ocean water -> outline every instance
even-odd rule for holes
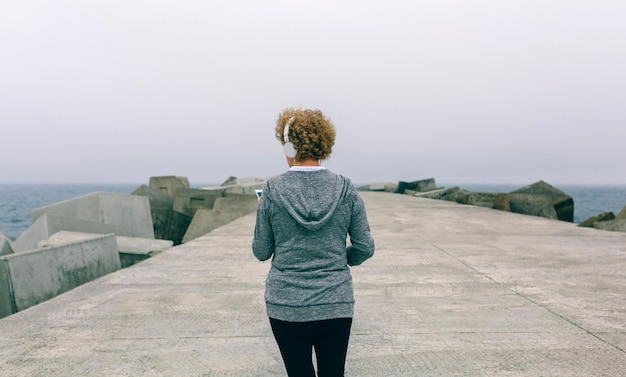
[[[126,184],[0,184],[0,232],[12,239],[16,239],[19,235],[31,225],[30,212],[34,209],[99,191],[129,194],[142,184],[136,184],[128,183]],[[590,185],[554,185],[559,189],[571,196],[574,200],[574,222],[578,223],[598,214],[611,211],[616,214],[626,205],[626,186]],[[498,192],[507,193],[524,185],[475,184],[447,183],[440,185],[447,188],[457,186],[470,191],[485,192]],[[211,183],[193,185],[193,187],[203,187],[219,185]]]

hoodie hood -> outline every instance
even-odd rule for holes
[[[288,171],[281,175],[268,180],[263,194],[276,205],[286,210],[294,220],[307,230],[315,231],[323,227],[332,217],[339,204],[347,194],[350,182],[347,178],[333,173],[325,169],[313,171]]]

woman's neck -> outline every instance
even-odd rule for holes
[[[320,160],[309,158],[302,160],[298,160],[294,158],[286,157],[287,163],[289,167],[298,166],[321,166],[320,161]]]
[[[310,159],[300,160],[295,160],[295,166],[320,166],[320,160],[314,159],[308,158]]]

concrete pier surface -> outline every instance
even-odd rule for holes
[[[447,202],[387,193],[362,192],[377,247],[375,257],[352,270],[357,301],[345,376],[363,377],[418,376],[626,376],[626,234],[578,227],[574,224]],[[263,282],[270,263],[255,260],[250,249],[255,214],[250,214],[185,244],[169,249],[150,259],[92,281],[48,301],[0,320],[0,376],[286,376],[266,315],[263,300]]]

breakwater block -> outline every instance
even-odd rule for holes
[[[90,239],[62,245],[32,250],[0,257],[0,318],[20,311],[68,291],[80,285],[120,269],[121,265],[115,235],[95,235]]]
[[[231,212],[218,211],[210,209],[199,209],[193,218],[183,238],[183,244],[204,235],[221,226],[231,222],[239,218],[239,214]]]
[[[507,195],[502,193],[478,192],[467,191],[457,186],[447,189],[439,189],[424,193],[416,193],[414,196],[424,197],[434,199],[445,200],[463,204],[478,206],[506,211],[510,211],[509,203]]]
[[[149,199],[154,235],[156,239],[167,240],[173,241],[174,245],[181,244],[185,233],[191,221],[192,217],[186,214],[173,210],[175,199],[146,185],[142,185],[135,190],[130,194],[145,196]],[[189,205],[189,199],[179,201],[179,206]],[[180,188],[183,190],[187,190],[187,188]]]
[[[544,217],[564,221],[573,222],[574,216],[574,205],[573,198],[560,190],[543,181],[539,181],[532,184],[510,192],[508,195],[510,208],[511,212]]]
[[[235,194],[226,194],[226,197],[217,199],[215,202],[214,209],[198,209],[189,226],[182,241],[184,243],[201,236],[221,226],[231,222],[242,216],[246,215],[255,211],[258,204],[257,195]]]
[[[626,232],[626,205],[616,216],[611,212],[605,212],[587,219],[579,224],[580,227],[591,227],[602,230],[621,232]]]
[[[174,200],[173,209],[188,216],[193,217],[198,209],[212,209],[217,198],[223,197],[223,190],[189,189],[179,189]]]
[[[607,221],[614,220],[615,216],[613,212],[604,212],[602,213],[587,219],[581,222],[578,226],[583,227],[592,227],[594,223],[602,221]]]
[[[54,234],[61,231],[69,231],[96,234],[108,234],[112,233],[119,234],[124,234],[126,231],[122,226],[114,224],[105,224],[105,223],[54,215],[45,213],[36,219],[32,225],[17,238],[13,243],[13,250],[16,252],[23,252],[29,250],[35,249],[40,241],[47,240]]]
[[[613,220],[601,221],[593,223],[592,227],[597,229],[610,231],[621,232],[626,232],[626,219],[615,219]]]
[[[399,181],[398,184],[398,189],[397,193],[404,194],[408,191],[412,191],[411,196],[415,192],[425,192],[437,189],[436,183],[434,178],[425,179],[411,182]]]
[[[190,187],[189,182],[187,177],[181,176],[159,176],[155,177],[150,177],[149,182],[149,187],[166,195],[174,199],[178,189],[187,189]]]
[[[8,316],[16,312],[14,308],[14,304],[12,298],[11,292],[11,288],[9,285],[10,280],[10,276],[8,271],[0,255],[0,318]]]
[[[121,268],[125,268],[144,260],[170,248],[173,246],[173,242],[169,240],[161,240],[131,237],[121,236],[116,236],[116,241],[120,258]],[[38,248],[58,246],[70,243],[96,238],[100,235],[88,233],[65,231],[61,231],[52,235],[49,239],[38,243]]]
[[[359,191],[366,191],[383,192],[387,192],[396,193],[398,190],[398,184],[391,182],[375,182],[360,186],[356,189]]]
[[[133,237],[117,236],[116,238],[119,249],[120,260],[122,269],[134,264],[135,264],[169,249],[173,246],[173,241],[169,240],[162,240],[139,238]]]
[[[229,192],[247,194],[254,194],[254,189],[262,189],[265,183],[265,179],[256,177],[247,177],[239,178],[231,176],[221,184],[218,188],[225,190]]]
[[[154,238],[154,233],[149,201],[148,197],[136,195],[101,192],[96,192],[33,210],[30,215],[33,223],[44,214],[48,214],[120,226],[121,231],[117,235],[146,238]],[[63,230],[76,230],[74,229],[59,229]]]
[[[4,234],[0,233],[0,256],[7,255],[14,253],[12,246],[10,241]]]
[[[173,208],[174,198],[166,194],[152,188],[146,185],[141,185],[130,194],[135,195],[144,196],[148,197],[151,209],[162,208]]]
[[[152,219],[154,226],[155,238],[163,240],[171,240],[175,246],[182,243],[183,238],[192,220],[192,217],[168,208],[153,208],[151,211],[152,215]]]
[[[258,205],[258,200],[256,194],[241,194],[225,193],[223,198],[219,198],[215,201],[213,209],[218,210],[232,212],[240,214],[242,216],[255,211]]]

